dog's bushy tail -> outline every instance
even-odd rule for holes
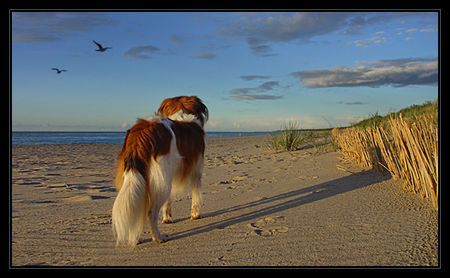
[[[149,199],[149,195],[147,191],[147,185],[145,179],[139,172],[132,170],[123,173],[123,184],[115,200],[112,211],[112,220],[113,232],[116,239],[116,245],[123,243],[133,246],[137,244],[139,240],[139,237],[145,228]]]

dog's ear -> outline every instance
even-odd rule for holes
[[[209,115],[209,113],[207,108],[204,104],[201,99],[196,96],[192,96],[194,97],[191,97],[193,102],[193,115],[194,113],[201,122],[203,126],[206,121],[208,121]]]

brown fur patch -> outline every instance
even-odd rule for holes
[[[182,162],[183,172],[182,176],[184,178],[190,173],[200,157],[204,155],[205,148],[205,144],[204,139],[205,134],[202,128],[198,124],[191,122],[181,122],[173,121],[172,125],[172,129],[176,137],[177,148],[181,156],[183,157]]]
[[[115,181],[117,191],[119,191],[123,182],[123,173],[128,170],[134,169],[137,170],[148,184],[148,172],[150,160],[151,158],[156,159],[158,156],[166,154],[170,151],[170,144],[172,137],[171,133],[163,124],[158,122],[139,119],[134,126],[127,131],[122,150],[119,155],[117,172]]]

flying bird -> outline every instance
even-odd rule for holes
[[[104,47],[100,44],[94,40],[92,41],[98,46],[98,50],[97,48],[96,51],[103,52],[107,50],[108,49],[112,49],[112,47]]]
[[[58,73],[56,74],[60,74],[61,72],[65,72],[68,70],[63,69],[61,70],[57,68],[52,68],[52,70],[54,70]]]

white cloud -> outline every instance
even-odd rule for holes
[[[426,28],[428,29],[423,28],[425,29],[420,29],[420,32],[429,33],[433,33],[437,32],[437,30],[433,28]]]
[[[404,32],[409,33],[413,34],[413,33],[418,31],[418,29],[416,28],[411,28],[409,29]]]
[[[215,54],[211,53],[207,53],[205,54],[194,55],[190,57],[192,58],[205,59],[213,59],[217,56]]]
[[[387,60],[381,60],[354,67],[338,67],[327,69],[305,70],[291,73],[290,75],[299,78],[306,87],[313,88],[336,87],[354,87],[358,86],[377,87],[385,85],[389,85],[397,87],[412,85],[429,85],[433,86],[437,85],[438,75],[438,62],[436,57],[432,58],[411,58]]]
[[[417,22],[418,27],[429,28],[429,23],[425,26],[426,22],[432,22],[436,20],[436,13],[414,12],[410,13],[398,12],[285,12],[263,13],[256,12],[254,13],[235,13],[231,20],[217,29],[217,33],[233,38],[238,39],[245,40],[249,46],[252,53],[261,57],[268,57],[278,55],[274,53],[272,48],[276,43],[283,42],[294,42],[299,44],[312,43],[314,38],[325,35],[335,33],[343,35],[362,35],[368,26],[379,28],[371,38],[355,40],[350,43],[358,47],[363,47],[367,48],[374,44],[380,45],[386,43],[387,39],[384,31],[379,29],[387,27],[393,28],[390,23],[395,20],[406,21],[406,19]],[[411,28],[406,31],[409,34],[419,31],[419,28]],[[394,28],[400,34],[405,32],[405,28]],[[424,28],[425,32],[430,32],[432,31]]]
[[[262,44],[272,42],[281,42],[296,41],[302,43],[309,42],[313,37],[334,33],[339,31],[339,34],[351,35],[360,34],[363,29],[368,26],[378,26],[400,19],[420,19],[424,22],[427,20],[434,19],[436,15],[431,13],[375,12],[284,12],[262,13],[235,13],[232,21],[221,26],[216,32],[241,39],[246,39],[249,45]],[[384,30],[379,30],[374,35],[379,35],[384,34]],[[410,28],[409,32],[419,31],[417,28]],[[399,31],[404,30],[403,28],[395,28]]]
[[[383,44],[386,42],[386,38],[385,37],[377,36],[373,36],[373,37],[366,39],[360,40],[356,40],[352,42],[355,46],[360,47],[364,47],[366,48],[370,46],[370,44],[374,43],[377,44]]]
[[[12,37],[13,41],[22,42],[54,42],[63,40],[67,37],[85,32],[90,31],[98,27],[107,26],[113,26],[118,23],[105,13],[85,12],[81,13],[73,12],[12,12]]]
[[[155,53],[160,51],[160,49],[158,47],[150,45],[146,45],[148,46],[140,46],[134,47],[125,52],[125,56],[132,57],[130,58],[144,59],[148,59],[153,58],[147,54],[151,53]]]
[[[249,81],[257,79],[269,79],[270,77],[271,76],[255,75],[244,75],[239,77],[244,80]]]
[[[258,42],[277,41],[288,41],[300,39],[308,39],[314,36],[326,34],[333,32],[346,25],[345,19],[352,15],[347,13],[311,12],[297,12],[295,13],[255,13],[242,16],[236,17],[234,21],[221,27],[219,32],[241,38],[252,39],[254,44],[256,39]]]
[[[281,87],[278,81],[268,81],[258,86],[249,88],[238,88],[232,89],[228,92],[236,99],[241,100],[270,100],[279,99],[283,97],[281,96],[264,93]]]

